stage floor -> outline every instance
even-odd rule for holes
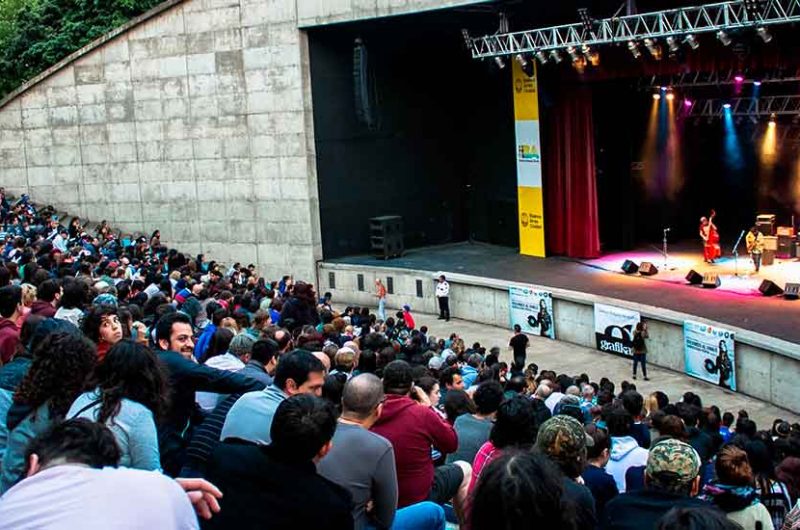
[[[693,245],[677,247],[670,253],[668,270],[663,270],[663,257],[656,249],[609,254],[598,259],[584,261],[555,257],[543,259],[519,255],[516,249],[482,244],[459,243],[409,250],[403,257],[384,261],[365,255],[333,259],[325,262],[431,271],[449,271],[471,275],[573,290],[665,308],[713,320],[800,344],[800,301],[788,301],[780,297],[765,297],[760,295],[758,287],[763,279],[770,279],[782,287],[788,281],[800,282],[800,261],[776,261],[775,265],[763,267],[758,275],[752,274],[752,265],[747,257],[740,258],[738,264],[740,276],[736,278],[734,258],[724,258],[714,265],[704,264],[699,248],[693,250]],[[720,273],[721,287],[715,290],[686,284],[684,277],[693,268],[699,272],[714,271]],[[651,277],[624,274],[619,266],[626,260],[654,262],[660,273]]]

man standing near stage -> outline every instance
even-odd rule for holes
[[[444,275],[440,275],[436,286],[435,295],[438,301],[440,314],[438,318],[440,320],[445,319],[443,320],[450,321],[449,298],[449,285]]]
[[[386,314],[385,307],[387,291],[385,287],[382,283],[381,279],[377,278],[375,281],[376,287],[376,293],[375,295],[378,299],[378,319],[385,322],[386,320]]]
[[[513,352],[513,356],[514,360],[512,370],[515,373],[523,373],[526,363],[526,351],[529,345],[529,340],[526,334],[523,333],[519,324],[515,324],[513,328],[514,330],[514,334],[510,340],[509,345]]]
[[[763,236],[757,227],[758,226],[753,226],[746,236],[746,244],[747,250],[751,257],[755,268],[755,272],[758,273],[760,269],[763,250],[764,248],[764,241]]]

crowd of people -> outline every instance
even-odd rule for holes
[[[0,277],[0,529],[42,528],[277,529],[289,528],[372,529],[443,529],[449,524],[473,530],[539,527],[686,530],[695,529],[800,530],[800,425],[779,420],[761,430],[743,409],[735,415],[691,392],[671,398],[660,391],[643,397],[632,382],[593,381],[585,374],[566,374],[522,362],[526,340],[511,338],[519,362],[507,365],[502,348],[467,342],[455,332],[439,339],[417,324],[408,307],[384,319],[385,295],[377,296],[376,307],[334,308],[330,294],[318,297],[312,285],[288,276],[269,282],[251,265],[226,267],[164,247],[159,236],[121,241],[104,222],[90,235],[74,219],[67,225],[24,198],[12,204],[0,195],[4,233]]]

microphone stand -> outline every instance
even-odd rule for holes
[[[742,231],[734,246],[733,251],[734,258],[735,264],[735,276],[739,278],[738,267],[738,248],[747,230],[742,230]]]
[[[667,234],[671,229],[666,227],[663,231],[663,251],[662,251],[664,259],[664,271],[668,270],[668,245]]]

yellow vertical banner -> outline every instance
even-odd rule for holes
[[[513,67],[513,78],[518,196],[518,215],[520,246],[520,254],[545,257],[544,213],[542,185],[541,152],[539,125],[538,91],[536,63],[531,60],[532,75],[528,76],[517,61],[510,61]]]

